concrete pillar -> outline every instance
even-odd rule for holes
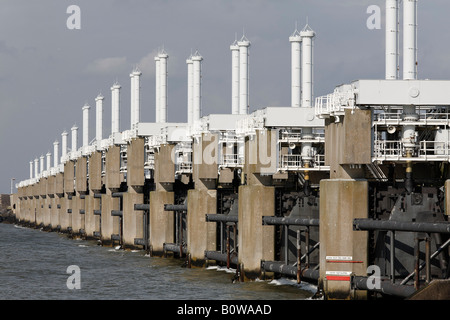
[[[323,290],[326,299],[358,299],[367,297],[365,293],[352,292],[350,286],[350,274],[361,276],[367,276],[368,244],[367,232],[359,231],[353,231],[353,218],[368,218],[368,182],[365,178],[364,167],[371,162],[371,111],[356,109],[352,111],[348,109],[338,123],[327,119],[325,128],[326,158],[326,163],[330,165],[330,179],[320,181],[320,270],[319,285]],[[344,263],[338,261],[349,261]]]
[[[324,291],[326,299],[342,299],[363,298],[365,293],[358,293],[356,298],[350,287],[350,274],[362,276],[367,276],[368,242],[368,233],[364,231],[353,231],[353,218],[368,218],[368,182],[364,180],[333,179],[335,180],[322,180],[320,184],[321,195],[320,200],[320,277],[319,281]],[[352,263],[335,262],[337,260],[344,260]],[[329,257],[342,257],[337,259]]]
[[[216,223],[207,223],[204,215],[217,213],[217,190],[203,189],[195,189],[193,190],[188,190],[188,195],[187,238],[187,250],[190,255],[192,265],[202,266],[204,263],[204,254],[205,250],[212,251],[216,251]]]
[[[164,250],[164,243],[174,243],[174,217],[173,213],[164,211],[164,204],[174,204],[175,196],[173,190],[175,165],[172,159],[172,153],[175,145],[161,145],[159,151],[155,153],[155,191],[150,191],[150,201],[149,222],[151,255],[162,255]]]
[[[102,188],[102,178],[101,174],[102,166],[102,151],[91,153],[89,160],[89,195],[85,195],[85,227],[86,237],[90,238],[94,236],[94,232],[100,232],[100,219],[101,219],[99,215],[94,215],[94,210],[100,210],[100,199],[94,197],[94,193],[100,193]]]
[[[445,206],[444,211],[445,215],[449,216],[450,214],[450,180],[446,180],[445,183]]]
[[[244,185],[239,187],[238,240],[239,247],[238,260],[242,268],[241,270],[244,274],[245,278],[252,279],[260,277],[261,271],[261,260],[274,261],[274,247],[275,243],[274,234],[274,226],[262,226],[262,216],[273,216],[275,211],[275,188],[261,185]]]
[[[239,187],[238,226],[238,241],[239,247],[238,260],[245,278],[252,279],[259,277],[261,273],[261,260],[266,260],[270,261],[274,260],[274,247],[275,243],[274,234],[274,226],[262,226],[262,216],[273,216],[275,212],[275,189],[272,185],[272,177],[268,174],[275,163],[274,164],[276,152],[274,148],[277,131],[265,130],[258,130],[253,138],[246,141],[245,150],[245,162],[244,171],[246,178],[247,185],[243,185]]]
[[[143,189],[145,181],[144,169],[145,143],[144,138],[136,138],[129,142],[127,149],[127,178],[128,192],[124,194],[122,199],[123,213],[123,244],[127,247],[134,247],[134,238],[143,238],[143,216],[144,212],[140,210],[134,210],[134,204],[142,204],[144,200]]]
[[[188,198],[187,202],[188,206],[187,217],[187,250],[190,255],[192,265],[196,265],[200,266],[204,264],[204,250],[212,251],[216,251],[216,234],[217,224],[206,222],[205,215],[217,213],[217,197],[216,182],[218,178],[218,164],[217,160],[218,154],[218,134],[207,133],[202,135],[198,140],[194,141],[193,148],[193,180],[195,184],[195,190],[188,190]]]
[[[102,194],[101,201],[101,240],[103,245],[111,245],[111,235],[116,234],[120,234],[120,226],[119,221],[120,217],[115,216],[111,216],[111,210],[120,210],[120,198],[112,198],[112,193],[119,191],[122,180],[122,177],[120,173],[120,146],[115,145],[108,149],[105,154],[105,163],[106,169],[105,180],[106,194]]]

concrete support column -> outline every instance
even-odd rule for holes
[[[120,234],[120,230],[119,219],[120,217],[115,216],[111,216],[111,210],[119,210],[120,206],[120,198],[112,198],[111,193],[107,188],[107,194],[102,194],[101,199],[101,239],[102,245],[108,246],[112,245],[111,235],[116,234]]]
[[[142,204],[144,196],[142,193],[137,193],[129,190],[129,192],[125,193],[122,198],[123,204],[123,241],[124,247],[134,248],[134,238],[144,238],[143,229],[143,211],[138,210],[134,210],[134,204]]]
[[[244,274],[245,278],[254,279],[260,276],[261,272],[261,260],[274,261],[274,226],[266,226],[262,225],[262,216],[273,216],[275,211],[275,188],[261,185],[245,185],[239,187],[238,241],[239,245],[238,260],[242,268],[241,270]]]
[[[134,204],[142,204],[144,200],[143,188],[145,181],[144,167],[145,149],[145,142],[144,138],[140,137],[131,140],[127,147],[127,178],[128,192],[124,194],[122,199],[123,213],[123,245],[129,247],[134,247],[134,238],[144,238],[143,225],[143,216],[144,212],[140,210],[134,210]]]
[[[161,189],[150,192],[150,236],[151,254],[154,256],[162,256],[164,249],[164,243],[174,243],[174,215],[164,211],[164,204],[174,204],[174,192]]]
[[[321,195],[320,200],[320,276],[319,281],[325,293],[327,299],[345,299],[364,298],[365,293],[357,293],[357,297],[351,292],[350,283],[350,274],[361,276],[367,276],[368,243],[368,233],[364,231],[353,231],[353,218],[368,218],[368,182],[364,180],[334,179],[332,180],[322,180],[320,184]],[[353,263],[335,262],[337,260],[345,260]],[[342,257],[337,259],[329,257]]]
[[[102,151],[91,153],[89,160],[89,195],[85,195],[85,228],[86,236],[90,238],[94,237],[94,232],[100,232],[100,215],[94,215],[94,210],[100,210],[100,199],[94,197],[94,193],[100,193],[102,188],[102,179],[101,175],[102,165]]]
[[[174,204],[175,196],[173,190],[175,166],[171,156],[175,145],[162,145],[159,150],[155,155],[155,180],[156,190],[150,192],[149,230],[150,234],[150,239],[151,255],[162,255],[164,250],[164,243],[174,243],[174,217],[173,213],[164,211],[164,204]]]
[[[205,250],[212,251],[216,251],[216,223],[207,223],[205,216],[207,214],[214,214],[217,210],[217,190],[201,189],[202,190],[196,189],[192,190],[188,190],[188,197],[187,238],[187,250],[191,257],[191,264],[200,266],[204,264],[204,254]]]
[[[215,214],[217,211],[217,197],[216,182],[218,178],[218,134],[207,133],[202,135],[193,145],[193,180],[195,184],[195,190],[188,190],[188,197],[187,202],[188,206],[187,217],[187,251],[190,255],[192,265],[202,266],[205,262],[204,255],[205,250],[212,251],[216,251],[216,236],[217,224],[206,222],[205,214]]]

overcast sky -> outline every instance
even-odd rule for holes
[[[53,151],[53,142],[61,139],[61,133],[75,124],[79,126],[79,147],[82,140],[82,106],[87,102],[91,107],[89,141],[95,136],[95,98],[100,92],[105,96],[104,109],[103,137],[110,135],[111,99],[110,87],[117,80],[121,85],[121,130],[129,129],[130,72],[136,64],[142,72],[141,83],[141,122],[155,122],[155,103],[154,56],[162,46],[169,55],[168,68],[168,122],[187,122],[187,73],[186,58],[197,49],[203,57],[202,70],[202,114],[231,113],[231,54],[229,47],[236,37],[241,38],[244,31],[251,43],[249,63],[250,73],[250,112],[268,106],[290,106],[290,44],[288,39],[298,23],[298,29],[302,29],[307,21],[316,33],[314,45],[314,96],[331,93],[335,86],[358,79],[384,79],[384,0],[141,0],[0,0],[0,148],[1,152],[0,193],[9,193],[11,177],[19,181],[29,178],[29,161]],[[419,0],[419,78],[450,79],[450,28],[449,24],[450,0]],[[369,5],[381,6],[382,22],[380,30],[369,30],[365,24],[370,15],[366,12]],[[69,30],[66,23],[71,14],[65,13],[70,5],[77,5],[81,10],[80,30]]]

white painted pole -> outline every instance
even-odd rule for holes
[[[386,0],[386,17],[385,44],[386,48],[385,67],[385,76],[386,80],[393,80],[398,79],[398,13],[398,0]]]
[[[135,92],[134,85],[135,87],[134,74],[132,73],[128,76],[130,76],[130,87],[131,85],[130,92],[130,128],[131,130],[134,128],[135,114],[135,97],[134,99]]]
[[[160,122],[160,60],[159,56],[154,57],[155,63],[155,122],[158,123]]]
[[[302,107],[311,107],[313,104],[313,39],[315,35],[314,31],[307,25],[300,33],[302,40],[302,97]]]
[[[59,142],[57,141],[56,140],[53,144],[54,150],[53,154],[54,156],[53,161],[54,159],[54,167],[57,168],[59,164]]]
[[[89,114],[90,106],[86,104],[85,104],[82,109],[83,113],[83,148],[87,147],[89,144]]]
[[[112,134],[120,132],[120,93],[121,85],[116,82],[111,88],[112,99],[111,103],[112,107],[111,128],[111,132]]]
[[[240,54],[239,51],[239,47],[237,43],[237,41],[235,41],[230,47],[230,48],[232,55],[232,114],[239,114],[239,101],[240,97],[239,95],[239,91],[240,65],[239,58]]]
[[[46,169],[49,173],[49,171],[51,167],[51,154],[49,151],[46,155]]]
[[[95,98],[96,104],[96,138],[97,144],[98,146],[100,142],[103,138],[102,137],[103,130],[102,126],[103,118],[103,101],[104,97],[100,94]]]
[[[134,95],[133,93],[134,100],[134,125],[136,129],[138,127],[137,126],[140,121],[140,77],[142,74],[137,68],[133,71],[134,79]]]
[[[39,159],[37,158],[35,158],[34,163],[35,179],[39,178]]]
[[[193,62],[193,119],[194,123],[199,120],[202,114],[201,107],[201,61],[204,59],[197,52],[191,58]]]
[[[29,169],[30,179],[33,179],[33,161],[30,161],[29,164]]]
[[[191,58],[191,57],[186,60],[187,68],[187,113],[188,125],[191,126],[193,125],[193,73],[193,62]]]
[[[77,133],[78,135],[78,127],[75,126],[75,125],[71,128],[72,136],[72,143],[71,150],[72,152],[76,152],[78,147],[77,146],[78,138]]]
[[[412,80],[417,79],[417,71],[416,73],[417,62],[417,0],[403,0],[403,80]]]
[[[250,42],[243,36],[238,43],[240,54],[240,58],[239,56],[240,62],[240,70],[239,97],[240,95],[239,104],[239,114],[248,114],[247,110],[249,106],[249,97],[248,93],[249,85],[249,72],[248,61]]]
[[[296,28],[293,34],[289,38],[291,45],[291,107],[300,107],[301,103],[301,81],[300,77],[301,73],[301,38],[300,34]]]
[[[68,148],[67,145],[68,133],[65,131],[61,134],[62,138],[62,159],[66,159],[65,158],[67,155]]]
[[[164,52],[159,54],[160,62],[160,75],[159,82],[160,86],[159,90],[160,96],[160,112],[159,110],[160,123],[166,123],[167,113],[167,106],[168,102],[167,95],[167,63],[168,55]]]

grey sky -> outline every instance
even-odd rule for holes
[[[110,87],[117,79],[121,85],[121,130],[129,129],[130,72],[136,64],[143,71],[142,79],[141,122],[153,122],[155,117],[154,104],[154,55],[161,46],[169,53],[168,97],[168,122],[185,122],[187,118],[186,87],[186,58],[197,49],[203,57],[202,72],[202,114],[231,113],[231,55],[229,47],[236,37],[241,38],[243,31],[251,42],[250,55],[250,111],[267,106],[286,106],[290,104],[290,46],[288,38],[294,30],[296,20],[299,29],[303,28],[307,20],[316,33],[314,52],[314,95],[318,96],[330,93],[336,85],[358,79],[384,78],[384,16],[381,30],[369,30],[366,26],[367,15],[366,10],[369,5],[379,5],[384,15],[384,0],[122,0],[39,0],[0,0],[0,148],[1,152],[0,193],[10,193],[10,178],[16,178],[16,182],[29,177],[29,160],[53,151],[53,142],[61,139],[61,133],[76,123],[79,127],[79,142],[82,135],[82,106],[87,102],[91,105],[90,120],[90,141],[95,136],[95,98],[100,91],[105,97],[103,135],[108,136],[110,132]],[[419,78],[450,79],[450,49],[448,17],[450,13],[450,2],[445,0],[419,0]],[[67,7],[74,4],[81,8],[81,30],[70,30],[66,28]]]

